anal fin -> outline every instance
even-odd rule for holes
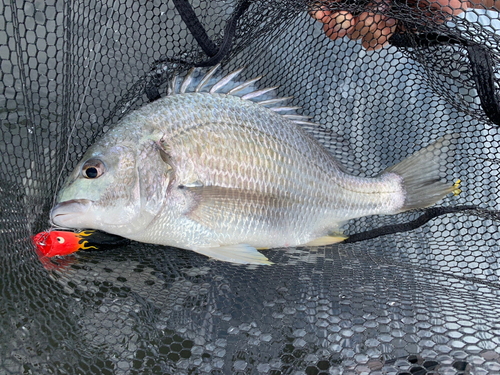
[[[250,245],[244,244],[236,244],[234,245],[230,245],[206,248],[197,248],[192,250],[196,252],[217,260],[240,264],[272,265],[273,263],[268,260],[268,258],[263,255]]]
[[[333,234],[317,238],[311,241],[304,245],[305,246],[324,246],[333,244],[341,242],[347,239],[348,237],[340,233],[331,233]]]

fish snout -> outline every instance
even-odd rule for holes
[[[50,221],[57,226],[71,228],[77,228],[82,227],[86,214],[89,210],[93,202],[87,199],[73,199],[66,201],[62,202],[53,207],[50,213]]]

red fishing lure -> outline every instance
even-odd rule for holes
[[[33,236],[33,240],[38,249],[47,257],[69,255],[79,250],[98,249],[98,247],[89,245],[88,237],[93,235],[96,231],[83,231],[78,233],[67,231],[45,231]]]
[[[43,256],[49,257],[69,255],[79,250],[101,250],[128,245],[130,240],[118,236],[103,232],[94,230],[87,230],[79,232],[63,231],[52,231],[50,230],[39,233],[31,238]]]

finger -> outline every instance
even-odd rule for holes
[[[319,9],[321,10],[313,10],[309,11],[309,14],[315,19],[323,23],[329,23],[331,20],[331,16],[330,16],[332,12],[327,10]]]
[[[373,13],[363,12],[358,17],[354,17],[354,26],[347,30],[347,36],[352,40],[357,40],[363,37],[369,33],[375,31],[376,27],[376,20],[380,18],[380,16]]]
[[[339,12],[331,14],[331,21],[327,24],[324,25],[324,30],[326,34],[330,39],[335,40],[342,37],[346,35],[348,30],[353,26],[353,17],[351,13],[344,11]]]
[[[471,7],[481,9],[491,9],[496,10],[500,9],[500,5],[497,0],[470,0],[469,7]]]
[[[420,9],[420,11],[424,13],[424,16],[433,18],[437,21],[443,21],[451,16],[457,15],[461,13],[473,4],[466,0],[417,0],[415,4],[416,4],[416,9]]]
[[[396,20],[385,16],[383,16],[376,25],[376,29],[372,32],[367,33],[362,39],[362,44],[365,49],[370,50],[377,50],[383,47],[389,43],[389,38],[392,36],[396,29]]]
[[[454,0],[428,0],[430,5],[431,9],[440,11],[447,14],[452,15],[458,15],[464,11],[468,8],[470,4],[468,1]]]

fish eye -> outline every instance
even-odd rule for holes
[[[82,176],[88,179],[94,179],[99,177],[104,173],[105,169],[105,167],[101,160],[95,159],[91,159],[87,161],[86,161],[82,167]]]
[[[62,244],[63,243],[65,242],[64,238],[62,237],[57,237],[57,241]]]

